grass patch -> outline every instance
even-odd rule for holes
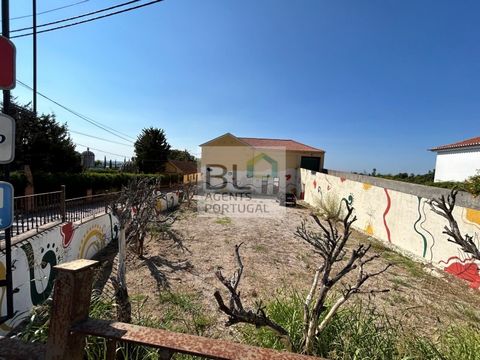
[[[160,320],[150,315],[144,308],[146,297],[142,295],[131,296],[133,324],[149,327],[200,334],[212,324],[211,318],[206,317],[203,310],[192,294],[164,293],[161,298],[161,303],[168,307],[169,311],[165,319]],[[48,338],[49,317],[51,301],[48,301],[44,304],[33,309],[31,318],[17,335],[22,341],[46,343]],[[159,359],[159,351],[153,348],[134,344],[117,343],[117,354],[118,358],[133,360],[142,360]],[[101,298],[93,295],[89,314],[91,318],[113,320],[116,316],[116,311],[113,302]],[[86,337],[86,345],[83,358],[89,360],[105,359],[106,353],[106,339],[97,337],[90,336]],[[173,359],[182,360],[192,360],[201,358],[187,355],[175,354]],[[178,308],[178,312],[173,311],[172,308]]]
[[[268,249],[267,246],[266,246],[262,244],[257,244],[253,245],[253,250],[256,252],[262,253],[266,253]]]
[[[408,288],[412,288],[413,286],[409,283],[403,279],[399,277],[395,277],[390,279],[390,280],[394,285],[393,284],[393,289],[396,290],[401,286]]]
[[[422,265],[409,258],[391,250],[389,251],[385,251],[380,255],[385,259],[394,265],[402,268],[408,271],[413,277],[418,278],[422,278],[427,274],[423,270]]]
[[[413,333],[403,328],[400,321],[389,317],[385,314],[379,313],[361,303],[357,303],[351,306],[341,309],[321,334],[318,339],[314,349],[315,355],[334,360],[382,360],[386,359],[397,360],[415,359],[436,360],[472,360],[477,359],[480,352],[480,326],[454,326],[450,327],[436,338]],[[292,340],[296,348],[300,348],[303,319],[303,297],[296,294],[290,296],[276,299],[266,305],[265,310],[272,319],[282,325],[293,335]],[[242,325],[240,331],[244,341],[250,344],[282,350],[284,346],[273,332],[265,328],[256,329],[252,326]]]
[[[205,312],[201,303],[198,298],[198,295],[191,293],[186,293],[165,291],[160,294],[159,298],[159,302],[164,309],[164,316],[163,321],[167,329],[174,331],[199,335],[204,335],[207,331],[214,323],[214,319]]]
[[[220,217],[215,220],[215,223],[223,225],[228,225],[232,223],[232,219],[229,217]]]

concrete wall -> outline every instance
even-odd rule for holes
[[[358,219],[354,225],[356,229],[405,251],[414,257],[419,258],[468,281],[473,288],[480,288],[480,267],[461,252],[458,246],[448,241],[446,235],[442,233],[444,226],[448,224],[443,218],[431,211],[428,202],[431,198],[450,193],[445,189],[441,189],[348,173],[329,171],[328,174],[300,169],[300,183],[301,191],[305,201],[311,205],[316,206],[321,200],[334,195],[339,199],[345,199],[354,206],[356,215]],[[462,193],[458,197],[454,215],[459,225],[461,232],[471,234],[479,243],[480,231],[480,199],[476,199],[468,194]]]
[[[435,170],[435,181],[464,181],[471,176],[476,175],[477,171],[480,171],[480,147],[475,148],[447,150],[439,151],[437,154]]]
[[[40,304],[49,296],[52,290],[54,277],[53,266],[60,263],[82,258],[91,258],[112,240],[117,238],[119,226],[118,220],[109,213],[81,223],[66,223],[52,228],[17,244],[12,247],[13,281],[13,286],[17,291],[14,295],[14,309],[16,313],[14,318],[0,325],[0,335],[6,334],[28,316],[33,306]],[[6,315],[6,289],[2,287],[0,291],[0,307],[1,315]],[[0,252],[0,279],[5,278],[5,254]]]

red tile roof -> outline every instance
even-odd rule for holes
[[[432,151],[463,148],[476,146],[480,146],[480,137],[476,137],[462,141],[450,144],[440,146],[429,149]]]
[[[169,160],[169,162],[173,164],[175,166],[185,174],[193,174],[198,172],[197,163],[193,161],[187,161],[173,160]]]
[[[237,137],[242,141],[253,147],[285,147],[286,150],[295,151],[323,152],[323,150],[306,145],[293,140],[285,139],[275,139],[259,138],[255,138]]]

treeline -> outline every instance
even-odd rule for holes
[[[364,174],[366,175],[388,179],[393,180],[406,182],[424,185],[450,189],[455,187],[460,190],[469,192],[476,196],[480,195],[480,174],[471,177],[467,180],[463,182],[454,182],[450,181],[442,182],[434,182],[435,170],[430,170],[424,174],[415,174],[411,173],[409,174],[404,172],[392,175],[393,174],[385,174],[377,173],[376,169],[372,169],[374,170],[370,173]]]

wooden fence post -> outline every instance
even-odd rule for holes
[[[47,360],[63,360],[67,359],[78,360],[83,359],[83,355],[85,344],[85,336],[77,333],[72,333],[70,329],[74,324],[82,321],[88,318],[94,271],[94,267],[98,264],[98,261],[81,259],[62,264],[54,267],[57,273],[54,287],[53,302],[50,323],[46,357]]]

